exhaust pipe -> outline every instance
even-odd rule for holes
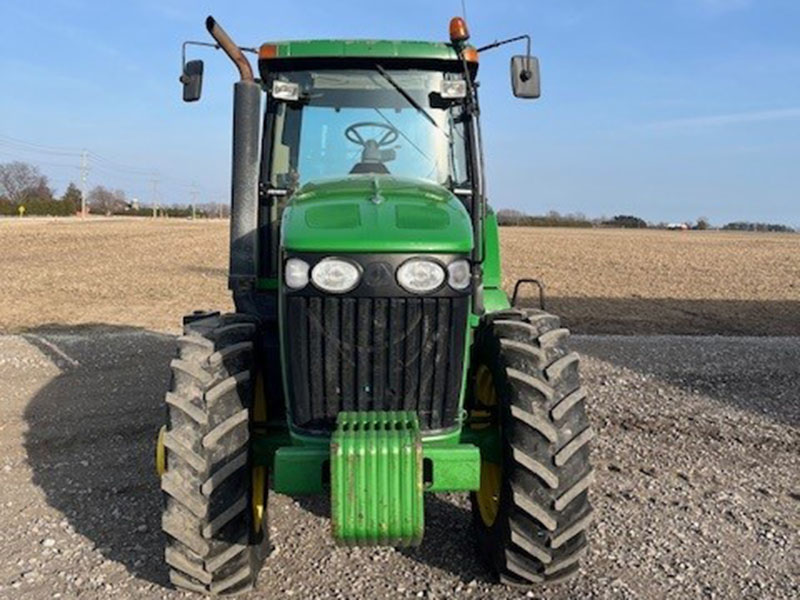
[[[239,71],[241,81],[254,81],[253,71],[249,62],[242,51],[216,21],[212,16],[208,16],[206,20],[206,28],[211,36],[234,63]]]
[[[260,112],[261,86],[255,82],[251,65],[241,50],[210,15],[205,22],[210,34],[239,69],[240,80],[234,84],[231,202],[230,257],[228,288],[234,292],[234,299],[237,304],[237,293],[246,293],[255,290],[258,276],[258,212]]]

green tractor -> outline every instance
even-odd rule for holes
[[[470,46],[465,22],[457,17],[450,24],[450,42],[315,40],[265,43],[258,50],[237,47],[211,16],[205,24],[215,43],[185,43],[182,81],[184,101],[198,100],[202,84],[202,61],[185,61],[186,44],[209,45],[224,50],[238,68],[240,80],[235,84],[229,285],[237,313],[197,312],[186,317],[166,396],[167,420],[159,434],[155,458],[164,498],[165,559],[175,587],[213,595],[230,594],[251,588],[268,553],[267,490],[285,494],[331,494],[331,534],[340,545],[418,546],[424,536],[424,492],[470,492],[478,550],[488,566],[505,585],[528,586],[561,580],[576,574],[592,512],[586,493],[592,478],[588,444],[592,431],[585,413],[585,391],[579,386],[578,356],[567,347],[568,332],[558,318],[539,309],[518,309],[502,289],[497,218],[486,202],[477,95],[478,52],[516,40],[528,40],[528,54],[511,58],[512,87],[516,97],[539,97],[539,64],[530,54],[530,41],[525,35],[480,49]],[[258,54],[258,78],[243,51]]]

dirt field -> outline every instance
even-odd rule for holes
[[[542,278],[547,286],[550,310],[561,314],[575,333],[639,333],[800,335],[800,235],[740,233],[506,228],[501,230],[506,290],[510,291],[516,278],[530,276]],[[17,332],[44,325],[61,326],[89,323],[138,326],[159,331],[176,331],[182,314],[196,308],[231,308],[226,282],[227,258],[227,222],[207,222],[132,220],[6,220],[0,221],[0,332]]]

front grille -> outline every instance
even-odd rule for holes
[[[312,432],[333,431],[339,411],[400,410],[417,411],[422,431],[445,429],[456,425],[462,373],[469,301],[468,296],[428,298],[356,298],[287,296],[285,341],[288,360],[289,401],[291,416],[296,427]]]

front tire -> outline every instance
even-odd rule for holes
[[[167,424],[163,439],[166,463],[161,482],[164,500],[162,527],[166,537],[165,559],[170,568],[170,580],[177,588],[212,595],[224,595],[242,592],[252,588],[268,549],[268,531],[265,512],[267,487],[265,467],[254,466],[249,443],[249,426],[252,419],[256,375],[257,321],[245,315],[207,315],[186,318],[183,336],[179,337],[177,357],[171,362],[172,376],[170,391],[166,394]]]
[[[473,375],[471,421],[473,427],[495,427],[499,436],[499,460],[482,462],[481,489],[471,495],[479,552],[503,583],[514,586],[528,587],[534,584],[561,581],[577,573],[580,559],[587,547],[586,530],[593,515],[587,492],[593,476],[588,443],[593,436],[584,407],[585,393],[579,383],[578,356],[567,349],[568,330],[561,328],[558,318],[542,311],[506,310],[487,316],[478,335]]]

